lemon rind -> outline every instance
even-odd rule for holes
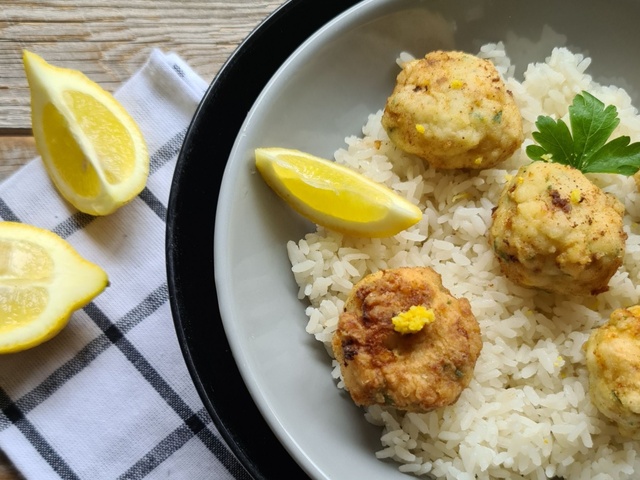
[[[390,237],[418,223],[422,217],[422,212],[418,207],[386,186],[376,182],[343,165],[297,150],[279,147],[264,147],[255,150],[256,166],[269,186],[297,212],[315,223],[348,235],[374,237]],[[275,172],[274,163],[283,162],[278,158],[285,155],[297,155],[307,160],[337,171],[363,185],[369,192],[376,192],[377,196],[384,199],[387,210],[387,215],[373,221],[369,220],[360,223],[344,220],[329,213],[316,210],[293,195]]]

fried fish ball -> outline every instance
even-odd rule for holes
[[[466,299],[456,299],[442,284],[440,275],[428,267],[406,267],[379,271],[364,278],[355,285],[347,300],[332,341],[332,348],[340,366],[346,388],[357,405],[365,406],[374,404],[392,406],[405,411],[424,412],[455,403],[472,378],[475,364],[482,347],[479,325]],[[411,309],[418,306],[418,311],[428,309],[434,315],[420,330],[412,333],[401,333],[394,328],[393,318]],[[409,331],[405,323],[401,331]]]
[[[382,124],[392,142],[403,151],[417,155],[434,167],[441,169],[481,169],[493,167],[511,156],[523,142],[522,117],[510,91],[506,87],[498,72],[490,61],[460,51],[435,51],[428,54],[422,59],[407,62],[397,77],[396,85],[386,104],[382,119]]]
[[[613,311],[608,322],[601,327],[593,331],[584,346],[586,353],[586,363],[589,373],[589,391],[592,402],[601,413],[616,423],[621,435],[640,440],[640,306],[636,305],[625,309],[621,308]]]
[[[622,263],[627,235],[623,230],[623,219],[624,207],[614,196],[604,192],[590,181],[579,171],[569,166],[539,161],[522,167],[504,189],[492,215],[492,224],[489,231],[489,239],[505,276],[518,285],[569,295],[594,295],[608,290],[608,282]]]

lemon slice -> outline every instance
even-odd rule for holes
[[[0,222],[0,353],[17,352],[37,345],[53,337],[66,325],[72,312],[85,305],[105,289],[108,282],[107,274],[99,267],[81,257],[68,242],[49,231],[25,224],[10,222]]]
[[[371,237],[385,237],[392,236],[417,223],[423,217],[420,209],[384,185],[375,182],[348,167],[296,150],[284,148],[257,148],[255,152],[256,167],[268,185],[283,199],[298,212],[315,223],[348,235]]]
[[[37,148],[53,182],[63,197],[79,210],[92,215],[105,215],[111,213],[134,198],[145,186],[149,170],[149,159],[146,144],[136,123],[112,95],[78,71],[50,65],[37,55],[25,50],[23,54],[23,61],[31,95],[32,126]]]

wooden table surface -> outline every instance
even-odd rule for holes
[[[42,56],[50,63],[79,70],[111,92],[141,66],[153,48],[176,52],[184,59],[208,82],[212,80],[224,62],[240,43],[259,23],[284,2],[282,0],[2,0],[0,10],[0,181],[4,180],[22,165],[38,156],[31,132],[29,94],[22,64],[22,49],[28,49]],[[0,451],[0,480],[17,479],[21,478],[4,455]]]

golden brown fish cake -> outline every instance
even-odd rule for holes
[[[585,345],[586,362],[589,373],[589,389],[591,400],[601,413],[616,423],[621,435],[640,440],[640,305],[625,309],[617,309],[613,311],[608,322],[601,327],[593,331]]]
[[[492,215],[493,220],[489,232],[489,241],[495,251],[503,273],[512,281],[520,285],[568,295],[594,295],[607,290],[609,280],[621,265],[627,236],[623,229],[624,206],[612,195],[605,193],[577,170],[569,166],[538,161],[522,167],[505,188]]]
[[[392,142],[402,150],[420,157],[437,169],[481,169],[493,167],[513,154],[523,141],[522,117],[510,91],[506,87],[498,72],[490,61],[460,51],[433,51],[423,58],[406,63],[397,78],[395,87],[386,104],[381,122]]]
[[[454,403],[472,378],[475,364],[482,347],[479,325],[466,299],[456,299],[442,284],[440,275],[430,268],[408,267],[380,271],[363,278],[353,289],[347,300],[332,342],[333,351],[340,365],[345,385],[355,403],[361,406],[380,404],[414,412],[425,412]],[[436,319],[416,333],[402,334],[395,330],[392,321],[393,317],[408,310],[413,306],[422,306],[433,311]]]

